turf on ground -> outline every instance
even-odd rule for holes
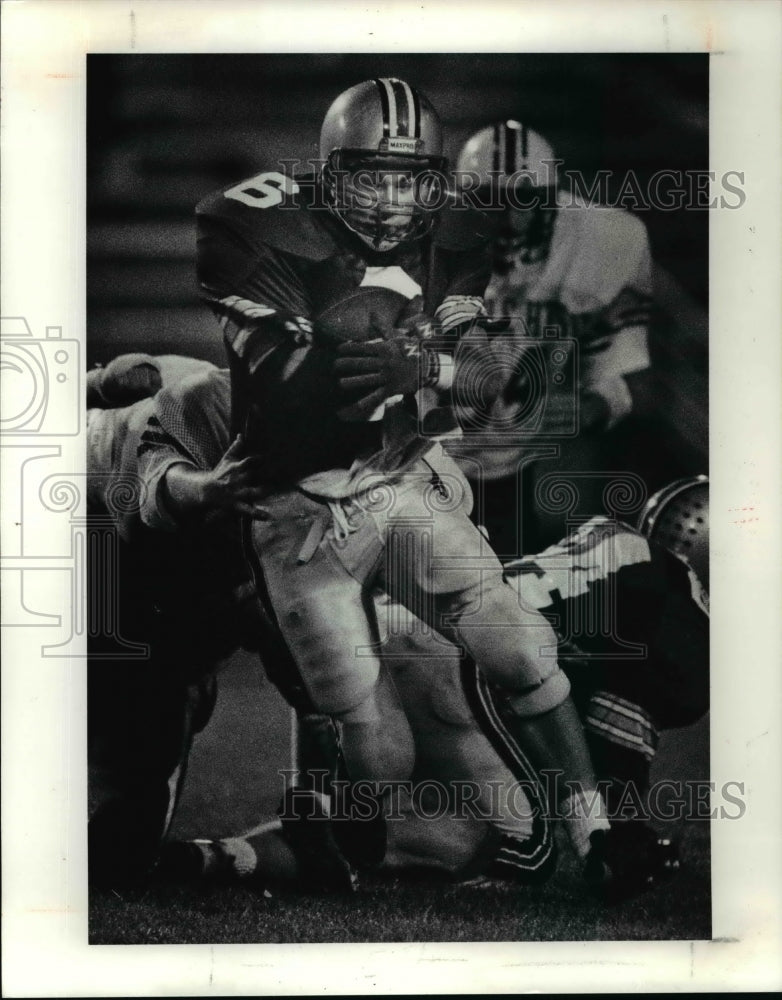
[[[361,892],[348,898],[305,896],[275,889],[267,896],[261,886],[157,886],[132,891],[91,893],[89,921],[91,944],[361,942],[458,941],[641,940],[707,939],[711,938],[709,841],[707,824],[689,822],[675,832],[683,836],[684,867],[675,880],[631,901],[607,909],[586,897],[581,887],[578,869],[567,848],[562,851],[558,872],[546,886],[535,890],[512,887],[458,888],[435,882],[389,882],[365,879]],[[261,678],[259,668],[250,659],[237,657],[222,675],[221,693],[212,723],[198,738],[174,835],[219,837],[245,830],[272,815],[282,787],[278,770],[289,766],[289,713],[272,687]],[[670,735],[659,758],[666,777],[703,779],[707,774],[708,725],[704,723],[687,732]]]
[[[463,888],[432,884],[369,884],[352,897],[314,897],[274,891],[268,898],[259,887],[169,887],[92,895],[90,908],[91,944],[399,942],[422,941],[434,942],[709,939],[711,934],[707,827],[698,823],[688,829],[686,866],[674,881],[619,906],[606,908],[586,898],[579,888],[578,871],[568,856],[552,879],[543,889],[497,888]]]

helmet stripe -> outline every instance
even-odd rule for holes
[[[528,156],[528,129],[526,125],[522,125],[520,135],[520,139],[521,147],[520,151],[521,155],[520,165],[520,169],[527,169],[528,163],[527,164]]]
[[[386,78],[381,78],[380,83],[385,93],[386,97],[388,112],[388,132],[383,134],[387,134],[391,137],[396,137],[398,133],[397,100],[390,80]]]
[[[383,134],[385,138],[391,134],[390,129],[391,114],[390,107],[390,101],[393,100],[393,95],[386,79],[374,79],[374,81],[379,93],[383,123]]]
[[[417,135],[419,130],[417,110],[412,88],[404,81],[398,81],[402,88],[407,109],[407,135],[411,137]],[[400,128],[402,127],[400,122]]]
[[[493,172],[499,172],[500,168],[500,139],[502,130],[500,125],[498,124],[494,126],[493,161]]]
[[[517,134],[516,130],[512,127],[510,122],[506,122],[504,127],[505,139],[505,147],[504,151],[505,157],[505,165],[504,170],[505,174],[509,176],[513,174],[515,169],[515,163],[514,165],[516,146]]]
[[[410,120],[409,109],[407,98],[402,81],[395,79],[389,79],[394,97],[394,106],[397,117],[397,127],[395,135],[400,136],[409,136],[409,124]]]
[[[417,138],[421,138],[421,112],[419,96],[417,91],[413,88],[408,87],[412,101],[412,116],[413,126],[411,130],[412,134]]]

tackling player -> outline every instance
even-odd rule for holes
[[[182,787],[192,736],[208,722],[216,695],[214,672],[218,664],[243,641],[253,646],[256,604],[246,602],[249,587],[236,533],[226,529],[225,513],[251,511],[255,460],[244,457],[228,436],[228,375],[205,362],[171,356],[125,355],[88,376],[88,513],[92,529],[116,532],[117,568],[92,563],[88,579],[92,607],[108,606],[122,639],[149,647],[145,658],[129,659],[106,643],[95,620],[91,621],[88,675],[88,711],[90,794],[89,859],[91,883],[116,885],[143,877],[150,869],[172,817]],[[160,513],[164,505],[170,526],[177,517],[175,533],[149,530],[147,509]],[[106,408],[112,402],[133,400],[133,404]]]
[[[185,776],[192,736],[207,723],[215,698],[214,669],[238,645],[261,648],[266,672],[295,706],[301,704],[285,654],[267,622],[257,619],[245,599],[252,586],[242,581],[243,561],[225,513],[254,514],[253,504],[267,492],[258,487],[258,460],[243,458],[238,440],[229,445],[229,389],[227,373],[195,359],[124,355],[89,374],[90,403],[137,400],[131,406],[88,410],[90,515],[94,522],[103,515],[115,518],[121,540],[120,626],[126,637],[150,643],[150,660],[129,667],[92,655],[90,662],[90,867],[92,884],[118,885],[149,876],[171,822]],[[288,824],[269,824],[251,846],[234,837],[219,849],[238,874],[258,869],[275,881],[292,881],[308,889],[353,888],[352,872],[326,823],[315,826],[316,836],[303,843]],[[489,778],[510,790],[514,777],[497,758],[486,771],[489,746],[474,722],[436,721],[407,704],[422,748],[419,773],[446,781],[453,772],[478,786]],[[392,843],[390,863],[397,867],[432,863],[454,870],[473,861],[473,848],[485,840],[485,829],[467,818],[453,829],[451,822],[409,821]],[[393,714],[398,708],[387,671],[377,697],[391,732],[408,723]],[[503,825],[518,849],[533,831],[532,819],[505,810]],[[119,477],[137,484],[137,502],[117,511],[111,503],[111,488]],[[539,874],[552,864],[551,839],[540,825],[535,826]],[[439,702],[449,702],[449,681],[436,670],[432,683],[443,688]],[[206,861],[219,854],[202,844]],[[224,645],[215,650],[214,632]],[[535,853],[528,842],[521,854]],[[466,705],[461,714],[472,720]],[[101,581],[90,576],[93,589]]]

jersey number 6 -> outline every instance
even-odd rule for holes
[[[289,177],[279,172],[272,171],[261,173],[224,192],[224,197],[239,201],[250,207],[257,208],[268,208],[279,204],[283,201],[284,193],[290,195],[299,192],[299,185]]]

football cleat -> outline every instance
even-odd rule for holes
[[[180,883],[207,882],[215,884],[227,884],[250,879],[254,880],[254,888],[258,889],[257,856],[251,842],[246,837],[230,837],[219,840],[201,839],[165,842],[162,847],[154,873],[156,880],[168,883]],[[269,898],[270,894],[264,887],[263,895]]]
[[[293,852],[300,870],[302,887],[327,892],[354,892],[358,890],[358,874],[339,848],[334,832],[335,823],[331,822],[326,797],[309,789],[292,787],[286,791],[278,812],[282,826],[282,834]]]
[[[590,850],[585,862],[583,875],[591,894],[606,903],[617,903],[654,888],[674,877],[680,868],[678,846],[668,838],[661,837],[646,824],[638,821],[614,822],[608,831],[594,831],[590,837]]]

